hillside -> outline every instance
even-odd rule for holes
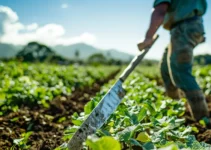
[[[76,57],[75,56],[76,51],[80,52],[79,53],[79,58],[82,59],[87,59],[87,58],[95,53],[102,53],[107,57],[117,59],[124,61],[128,61],[129,60],[134,56],[114,49],[106,50],[99,49],[95,47],[82,43],[77,43],[79,44],[76,44],[68,46],[62,46],[60,45],[52,48],[57,52],[57,53],[65,57],[72,58]]]
[[[114,49],[103,50],[83,43],[80,43],[76,44],[67,46],[59,45],[51,48],[56,52],[56,53],[67,58],[74,59],[76,51],[80,52],[79,53],[79,58],[82,59],[86,59],[90,56],[97,53],[101,53],[108,58],[111,58],[119,60],[126,61],[131,60],[132,57],[133,59],[133,55],[122,52],[118,50]],[[0,46],[0,58],[6,58],[15,56],[16,53],[20,50],[21,50],[21,46],[16,46],[8,44],[5,44],[1,43]]]
[[[15,56],[16,52],[17,53],[19,46],[12,46],[14,45],[0,43],[0,58],[7,58]]]

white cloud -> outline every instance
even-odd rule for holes
[[[96,37],[93,35],[89,33],[83,33],[83,34],[77,37],[69,38],[61,38],[56,41],[59,42],[55,44],[58,45],[61,43],[63,44],[61,45],[70,45],[76,43],[81,43],[94,44],[96,40]]]
[[[12,32],[14,33],[18,31],[16,30],[20,30],[23,29],[23,25],[20,23],[18,21],[19,18],[18,18],[17,14],[8,7],[0,6],[0,35],[7,34],[11,34]]]
[[[96,40],[96,38],[93,34],[87,33],[83,33],[80,35],[76,37],[67,37],[65,36],[66,32],[63,26],[62,25],[54,24],[47,24],[43,26],[39,26],[37,23],[33,23],[29,25],[25,25],[20,22],[18,18],[18,16],[13,10],[8,7],[2,6],[0,6],[0,42],[5,43],[17,45],[24,45],[32,41],[37,41],[46,44],[50,46],[61,45],[69,45],[81,42],[89,44],[94,44]]]
[[[17,19],[19,19],[17,15],[11,8],[3,6],[0,6],[0,9],[1,19],[5,19],[5,21],[15,22],[19,20]]]
[[[30,31],[35,30],[38,28],[38,24],[37,23],[33,23],[31,24],[27,26],[26,25],[26,30]]]
[[[69,7],[69,5],[65,3],[61,5],[61,8],[65,9]]]

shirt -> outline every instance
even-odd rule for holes
[[[201,16],[205,14],[207,8],[207,4],[206,0],[155,0],[153,6],[155,7],[161,3],[166,2],[170,4],[168,10],[167,9],[167,13],[165,16],[163,25],[165,29],[169,30],[173,24],[195,16]]]

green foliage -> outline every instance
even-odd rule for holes
[[[49,101],[50,101],[57,96],[64,95],[70,95],[73,90],[77,89],[81,89],[86,86],[90,86],[98,80],[101,80],[107,77],[111,73],[116,70],[116,67],[108,67],[104,66],[100,67],[93,67],[71,66],[62,66],[46,64],[34,64],[20,63],[11,62],[7,63],[0,63],[0,68],[1,72],[0,77],[0,115],[5,114],[8,110],[17,111],[19,106],[23,105],[32,106],[35,104],[41,105],[45,107],[49,107]]]
[[[107,60],[106,59],[106,58],[103,54],[99,53],[98,53],[91,55],[88,59],[88,63],[91,64],[96,65],[101,64],[105,64]]]
[[[204,143],[199,143],[191,134],[198,131],[196,127],[184,126],[185,119],[181,118],[185,112],[185,106],[186,100],[184,99],[179,100],[175,101],[163,95],[165,89],[157,85],[155,80],[151,80],[151,78],[145,77],[146,75],[140,74],[139,70],[129,77],[124,84],[127,94],[120,105],[118,107],[116,111],[112,114],[108,120],[100,130],[98,130],[95,136],[103,138],[104,137],[111,136],[116,139],[122,144],[123,148],[128,148],[133,149],[133,146],[139,147],[145,150],[154,149],[159,149],[159,148],[176,150],[179,149],[205,149],[209,146]],[[78,127],[76,120],[80,121],[80,125],[87,117],[87,116],[96,105],[101,99],[104,95],[107,90],[111,87],[111,83],[103,87],[103,91],[99,94],[91,101],[86,105],[84,111],[86,112],[79,115],[74,115],[74,128]],[[205,90],[209,90],[206,87],[209,82],[202,80],[203,72],[203,68],[194,73],[199,75],[198,76],[201,83],[206,82],[205,85]],[[207,71],[204,71],[204,76],[209,74],[210,71],[208,69],[204,68]],[[65,131],[67,132],[71,130],[73,131],[71,127]],[[71,136],[75,133],[71,132]],[[89,146],[89,144],[85,143]],[[87,140],[90,141],[91,139]]]
[[[98,138],[96,139],[92,137],[88,137],[87,141],[86,142],[87,146],[92,150],[121,150],[121,146],[119,142],[113,138],[111,137],[105,136],[99,139]]]
[[[15,139],[13,140],[14,146],[12,147],[18,146],[20,149],[25,150],[26,150],[30,148],[30,145],[27,145],[28,139],[33,132],[26,132],[28,133],[24,133],[20,136],[23,138],[19,139]]]
[[[32,62],[33,62],[37,61],[42,62],[49,58],[50,57],[54,56],[55,54],[56,53],[47,46],[36,42],[31,42],[27,44],[23,49],[24,50],[19,51],[16,56],[19,58],[23,59],[23,61]]]
[[[210,70],[211,66],[207,66],[203,67],[198,66],[194,68],[194,73],[198,82],[202,88],[203,92],[204,91],[206,95],[210,95],[211,93],[211,68]]]
[[[164,95],[164,88],[157,85],[156,81],[154,77],[158,78],[157,73],[151,73],[144,70],[138,70],[132,74],[124,84],[127,94],[117,109],[110,117],[101,129],[98,130],[96,134],[88,138],[85,144],[85,149],[89,148],[95,150],[114,149],[116,150],[126,148],[133,149],[134,146],[141,148],[144,150],[155,149],[161,149],[159,150],[169,149],[173,150],[182,149],[204,150],[211,146],[207,144],[198,142],[192,134],[192,132],[198,132],[198,128],[183,125],[185,121],[182,117],[185,111],[185,107],[186,99],[175,101],[165,96]],[[54,65],[38,64],[34,65],[25,63],[21,64],[11,62],[9,63],[0,63],[0,68],[1,72],[0,77],[0,115],[4,115],[7,111],[18,111],[20,105],[30,105],[39,104],[48,107],[50,100],[59,95],[69,95],[74,89],[90,86],[97,80],[103,79],[116,69],[111,67],[102,67],[60,66]],[[86,104],[82,113],[74,113],[72,116],[72,120],[73,126],[68,127],[64,133],[63,141],[68,141],[95,107],[114,82],[114,79],[112,82],[102,87],[102,91],[97,94],[90,102]],[[200,85],[207,95],[211,94],[211,75],[210,66],[201,68],[197,66],[194,70],[194,72]],[[28,149],[31,147],[27,143],[28,138],[33,133],[29,132],[22,135],[22,138],[14,140],[14,147],[17,146],[22,149]],[[67,144],[65,143],[55,150],[67,150]],[[63,122],[68,118],[62,117],[57,122]],[[20,118],[16,117],[11,119],[11,123],[16,121]]]
[[[198,55],[194,57],[194,62],[199,65],[208,65],[209,64],[210,66],[211,62],[211,55],[209,54],[205,54],[203,55]]]

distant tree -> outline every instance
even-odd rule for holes
[[[75,51],[75,57],[77,57],[77,59],[80,55],[80,53],[78,49]]]
[[[37,61],[42,62],[46,60],[47,59],[51,58],[56,55],[54,51],[49,48],[48,46],[35,42],[31,42],[27,44],[21,51],[17,53],[16,57],[18,58],[22,58],[24,62],[25,61],[32,62]]]
[[[202,55],[198,55],[194,57],[194,62],[197,64],[202,65],[206,65],[211,64],[211,55],[209,54],[206,54]]]
[[[111,58],[111,60],[110,58],[107,62],[108,65],[116,65],[120,66],[124,64],[128,64],[128,62],[123,62],[123,61]]]
[[[106,58],[103,54],[99,53],[98,53],[91,55],[88,59],[88,63],[95,64],[99,64],[97,63],[102,64],[103,64],[107,63],[107,59]]]
[[[76,62],[80,61],[79,60],[80,53],[78,49],[76,49],[75,54]]]

